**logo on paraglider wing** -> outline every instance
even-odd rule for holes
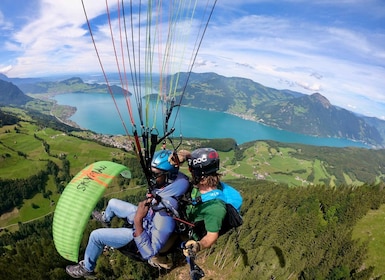
[[[107,169],[107,166],[101,165],[94,169],[94,164],[91,164],[88,168],[84,169],[81,171],[79,173],[72,181],[74,183],[78,181],[77,189],[84,191],[85,191],[91,182],[95,182],[104,187],[107,188],[108,184],[102,179],[107,179],[112,178],[115,176],[103,173],[103,171]]]

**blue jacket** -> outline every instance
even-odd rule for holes
[[[144,230],[140,236],[134,237],[135,242],[141,255],[144,259],[148,259],[158,253],[160,249],[164,246],[175,228],[175,222],[172,216],[169,215],[164,209],[164,205],[161,204],[157,205],[154,199],[153,205],[148,212],[146,217],[143,220],[143,226]],[[178,199],[188,190],[189,186],[188,177],[179,171],[177,178],[172,183],[161,189],[156,189],[155,194],[159,195],[165,203],[165,205],[170,205],[177,210],[178,206]]]

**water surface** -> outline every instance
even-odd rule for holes
[[[271,140],[289,143],[298,143],[319,146],[344,147],[352,146],[357,147],[364,147],[369,148],[366,144],[346,139],[309,136],[282,130],[271,127],[255,122],[243,119],[236,116],[225,113],[210,111],[196,108],[180,107],[177,115],[175,109],[170,119],[169,125],[175,127],[174,137],[183,136],[189,138],[233,138],[239,144],[256,140]],[[75,122],[81,127],[101,134],[120,135],[125,135],[126,133],[120,117],[110,95],[97,93],[71,93],[67,94],[58,95],[54,97],[60,105],[68,105],[76,107],[77,111],[70,119]],[[132,134],[132,128],[125,101],[123,96],[116,96],[116,102],[121,113],[121,116],[128,130],[129,134]],[[148,118],[149,122],[146,126],[152,127],[155,122],[155,127],[160,130],[159,134],[163,135],[163,125],[164,113],[159,109],[156,114],[150,114]],[[137,112],[137,107],[134,100],[131,100],[134,110],[134,123],[140,128],[139,114]]]

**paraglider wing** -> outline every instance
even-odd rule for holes
[[[79,172],[70,182],[64,190],[57,204],[53,220],[53,237],[55,246],[59,254],[66,259],[71,261],[78,262],[79,247],[82,239],[83,233],[92,211],[99,200],[102,196],[112,180],[115,176],[120,174],[126,178],[130,178],[131,174],[126,166],[112,162],[106,161],[98,161],[88,166]]]

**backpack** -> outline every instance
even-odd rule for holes
[[[241,194],[236,189],[225,183],[221,182],[217,189],[201,195],[198,199],[192,201],[189,203],[196,204],[203,203],[210,200],[214,199],[218,199],[222,200],[225,204],[226,208],[226,214],[222,224],[221,230],[219,232],[219,236],[227,232],[231,229],[239,227],[243,224],[243,219],[240,214],[240,210],[243,200]],[[196,224],[194,228],[196,232],[200,232],[199,236],[202,235],[202,230],[204,230],[204,224]]]
[[[240,214],[240,210],[243,200],[241,194],[237,190],[230,186],[225,183],[221,182],[220,184],[222,188],[222,192],[224,196],[225,200],[224,201],[226,205],[226,215],[223,221],[221,229],[219,233],[220,235],[225,233],[231,229],[239,227],[243,224],[243,220]]]

